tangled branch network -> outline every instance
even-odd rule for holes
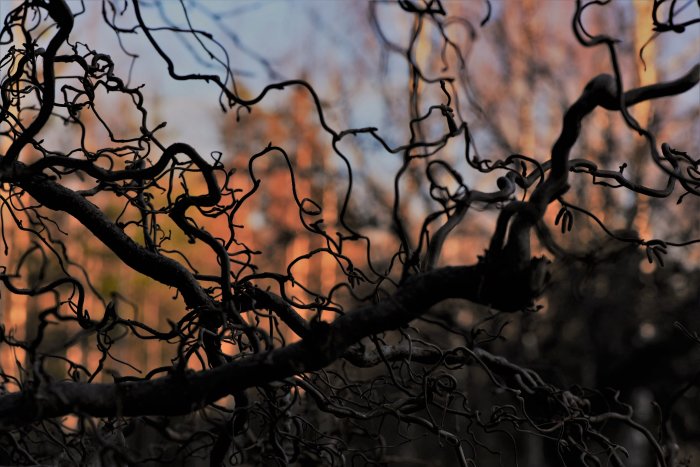
[[[617,397],[592,389],[563,387],[497,354],[489,345],[503,335],[490,318],[470,325],[430,313],[433,308],[453,298],[489,309],[491,315],[532,312],[550,280],[551,261],[532,253],[535,235],[555,256],[555,262],[567,253],[553,241],[544,215],[550,206],[562,206],[556,222],[571,231],[574,213],[592,218],[615,240],[644,248],[651,261],[661,262],[668,249],[688,247],[699,240],[667,241],[620,234],[607,226],[601,216],[566,199],[572,177],[590,176],[595,183],[647,197],[673,201],[700,195],[700,161],[668,143],[661,143],[629,113],[630,106],[698,90],[700,64],[672,80],[634,88],[624,87],[616,37],[588,34],[582,17],[587,10],[609,2],[577,0],[571,28],[581,47],[606,49],[610,73],[592,77],[567,109],[547,158],[512,154],[493,160],[481,158],[459,101],[471,98],[466,47],[452,39],[451,28],[478,31],[469,20],[449,15],[450,1],[370,2],[369,21],[384,53],[404,61],[408,69],[410,115],[405,142],[393,146],[377,127],[333,129],[318,91],[307,79],[276,80],[254,95],[244,89],[226,51],[214,35],[191,24],[186,8],[204,8],[193,2],[174,2],[185,11],[186,25],[151,25],[147,12],[164,4],[134,0],[104,0],[100,3],[103,25],[122,41],[137,34],[156,55],[172,80],[206,84],[220,91],[220,108],[238,117],[255,113],[272,94],[287,96],[296,91],[307,99],[344,178],[333,230],[323,222],[330,207],[306,193],[292,151],[263,141],[247,161],[245,189],[235,182],[240,175],[223,152],[204,156],[188,142],[169,141],[147,110],[149,87],[132,87],[110,54],[90,48],[73,24],[99,2],[69,3],[62,0],[24,0],[11,7],[3,1],[0,130],[0,226],[6,258],[0,268],[3,298],[26,296],[45,304],[36,317],[34,331],[22,337],[3,327],[0,337],[1,352],[14,355],[15,368],[0,369],[0,455],[11,464],[39,464],[49,455],[77,464],[93,454],[105,465],[139,465],[201,454],[213,465],[380,465],[390,461],[392,449],[420,437],[431,437],[453,453],[455,465],[479,465],[476,459],[518,450],[516,436],[540,438],[552,443],[563,458],[579,459],[585,465],[624,465],[625,452],[604,428],[619,423],[641,434],[660,465],[671,465],[671,443],[636,421],[632,407]],[[322,246],[295,255],[281,272],[269,271],[243,237],[243,215],[265,181],[258,168],[272,160],[284,160],[299,228]],[[590,160],[570,157],[588,117],[597,107],[621,115],[629,130],[645,138],[645,151],[664,181],[661,187],[650,186]],[[378,249],[352,216],[358,189],[346,142],[368,140],[397,161],[391,201],[386,206],[397,250]],[[117,287],[109,297],[94,283],[71,230],[81,231],[125,267],[174,292],[175,318],[162,327],[131,312],[128,291]],[[477,261],[448,267],[441,260],[448,240],[473,211],[497,211],[497,219]],[[169,362],[126,377],[109,369],[117,363],[135,368],[139,363],[120,361],[115,351],[122,339],[164,344]],[[160,40],[163,30],[190,41],[202,56],[214,57],[223,73],[181,73],[171,45]],[[321,289],[295,277],[295,267],[321,257],[342,274],[336,283]],[[105,95],[122,97],[139,118],[128,137],[99,110]],[[418,177],[427,189],[431,211],[416,223],[404,209],[410,177]],[[447,71],[438,74],[418,64],[422,33],[430,27]],[[657,34],[680,34],[697,22],[662,18],[668,2],[654,0],[653,19]],[[387,7],[408,19],[409,42],[394,42],[378,12]],[[147,429],[178,449],[156,452],[134,447],[132,433]],[[496,395],[485,408],[466,390],[468,378],[480,378],[485,391]],[[74,148],[59,150],[52,136],[60,125],[80,135]],[[99,355],[93,365],[70,356],[87,341]],[[492,181],[490,192],[468,182],[477,175]],[[96,126],[109,140],[96,149],[92,143]],[[492,21],[490,0],[484,0],[483,28]],[[458,162],[444,156],[459,144],[464,150]],[[193,428],[181,428],[177,416],[194,416]],[[61,343],[47,337],[57,329],[65,329]],[[428,124],[442,128],[437,138],[425,129]],[[222,17],[210,13],[211,24],[221,24]],[[273,65],[251,52],[267,68]]]

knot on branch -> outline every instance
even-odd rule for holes
[[[303,341],[308,352],[311,366],[316,366],[320,368],[335,360],[339,357],[338,348],[344,348],[344,346],[338,346],[337,337],[337,333],[333,332],[333,328],[329,323],[318,320],[311,320],[311,330]]]
[[[592,104],[600,106],[608,110],[618,110],[620,107],[620,101],[618,95],[617,84],[615,79],[612,75],[606,74],[600,74],[589,81],[584,90],[584,96],[592,98]]]
[[[505,312],[514,312],[534,307],[534,302],[544,291],[551,277],[549,270],[550,261],[543,257],[534,257],[523,267],[518,267],[504,255],[493,256],[487,254],[486,259],[481,260],[482,280],[479,289],[478,302]]]

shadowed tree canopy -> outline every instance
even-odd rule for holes
[[[700,162],[698,151],[698,1],[650,0],[646,6],[614,1],[522,2],[411,0],[334,5],[366,23],[353,32],[365,42],[347,56],[355,71],[328,58],[301,72],[302,55],[275,61],[244,35],[253,31],[235,20],[257,4],[215,2],[0,0],[3,22],[0,34],[0,230],[4,250],[0,260],[0,465],[572,465],[687,465],[698,452],[700,400],[698,291]],[[219,133],[222,146],[206,154],[210,141],[182,140],[165,128],[169,119],[183,119],[175,97],[153,98],[170,84],[218,92],[219,110],[205,123],[192,116],[187,124]],[[135,40],[161,78],[134,85]],[[325,42],[334,31],[311,7],[312,37]],[[381,70],[375,92],[352,97],[344,82],[372,88],[369,70]],[[264,72],[264,85],[239,67],[242,57]],[[383,104],[384,125],[362,120]],[[347,37],[322,50],[340,55]],[[660,43],[682,57],[671,65]]]

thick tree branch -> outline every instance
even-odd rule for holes
[[[125,264],[143,274],[180,291],[187,305],[192,308],[213,305],[212,301],[202,288],[191,272],[178,262],[149,250],[136,243],[119,228],[95,205],[77,193],[59,184],[43,175],[36,175],[22,178],[18,184],[30,195],[48,209],[66,212],[79,221],[105,245],[109,247]],[[17,162],[18,170],[21,171],[21,166]]]
[[[106,384],[93,384],[70,382],[51,383],[40,387],[36,392],[27,390],[0,397],[0,419],[4,429],[44,419],[75,413],[99,416],[173,415],[189,413],[236,391],[284,379],[291,376],[324,368],[345,354],[351,346],[364,337],[404,326],[436,304],[448,298],[460,298],[481,303],[497,301],[494,297],[484,295],[482,288],[484,270],[481,265],[459,267],[446,267],[412,277],[393,296],[376,304],[362,306],[338,318],[330,324],[322,323],[313,327],[308,337],[300,342],[268,352],[242,358],[210,370],[187,374],[175,374],[153,380],[134,381]],[[511,307],[519,298],[521,307],[532,301],[530,296],[512,297],[508,300]]]

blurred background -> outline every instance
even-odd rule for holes
[[[251,111],[221,112],[220,91],[205,82],[170,80],[166,66],[140,34],[117,34],[103,26],[102,2],[69,2],[76,12],[85,6],[71,37],[113,57],[116,74],[143,88],[150,127],[168,122],[157,134],[164,143],[184,142],[235,171],[232,184],[244,194],[254,187],[251,170],[262,183],[231,220],[241,261],[235,274],[269,271],[292,275],[296,282],[284,291],[300,303],[312,303],[315,295],[330,296],[338,303],[352,307],[353,295],[336,285],[349,281],[342,265],[324,251],[325,242],[302,225],[320,221],[328,234],[356,231],[365,237],[345,241],[344,254],[369,280],[354,291],[370,293],[372,280],[401,273],[394,255],[400,244],[392,226],[393,180],[403,161],[366,135],[348,136],[340,143],[346,162],[333,150],[331,137],[323,130],[309,94],[293,87],[273,92]],[[648,261],[644,251],[613,240],[588,216],[575,212],[573,230],[563,235],[553,222],[561,206],[552,206],[546,218],[551,230],[537,246],[537,253],[555,258],[553,280],[538,313],[491,316],[492,311],[458,301],[438,306],[428,315],[453,325],[450,332],[424,321],[416,325],[427,338],[452,346],[476,343],[542,375],[560,387],[617,388],[645,426],[659,427],[660,408],[669,409],[668,427],[677,438],[684,460],[700,457],[700,348],[673,323],[700,331],[700,246],[670,248],[663,268]],[[147,24],[191,26],[212,33],[222,47],[205,41],[212,59],[192,35],[158,32],[179,73],[205,72],[225,76],[227,59],[239,94],[254,97],[268,84],[285,79],[306,79],[317,91],[328,125],[335,129],[373,126],[392,147],[410,139],[409,119],[446,99],[438,83],[414,82],[404,56],[391,48],[407,46],[413,18],[393,4],[355,2],[207,1],[142,2]],[[430,24],[419,32],[415,60],[426,77],[454,76],[450,89],[456,114],[469,125],[474,152],[480,159],[498,160],[517,153],[545,162],[561,127],[562,115],[592,77],[612,70],[604,47],[581,48],[572,33],[573,1],[493,1],[489,21],[485,1],[444,1],[448,15],[461,18],[445,29],[459,49],[442,49],[443,37]],[[74,276],[90,282],[86,307],[99,317],[109,301],[119,302],[120,313],[163,331],[184,312],[183,302],[173,291],[125,267],[72,218],[52,212]],[[700,28],[689,28],[684,35],[653,34],[649,1],[624,1],[587,12],[584,20],[591,33],[602,32],[618,38],[624,84],[628,88],[676,78],[686,72],[700,58]],[[699,237],[698,199],[691,196],[656,200],[593,183],[589,175],[573,174],[566,201],[593,213],[618,235],[685,243]],[[47,329],[46,351],[84,365],[85,372],[56,357],[46,365],[55,377],[86,380],[97,368],[105,367],[94,381],[110,381],[113,376],[143,376],[148,370],[168,364],[177,355],[176,345],[117,332],[108,344],[80,334],[77,325],[56,324]],[[646,142],[627,127],[619,114],[597,109],[589,116],[572,155],[618,171],[651,186],[663,186],[663,173],[653,164]],[[696,158],[700,140],[698,88],[679,96],[637,105],[630,112],[662,141]],[[133,101],[106,93],[97,98],[98,113],[85,113],[85,146],[94,150],[110,143],[102,121],[124,140],[141,134]],[[498,211],[474,206],[446,242],[440,265],[473,264],[486,249]],[[37,265],[45,260],[35,240],[3,211],[1,263],[30,285],[50,278],[36,277]],[[416,244],[424,219],[438,208],[429,194],[425,159],[415,158],[400,183],[403,225]],[[35,297],[12,295],[0,285],[0,316],[6,332],[19,339],[31,338],[37,327],[38,313],[56,303],[52,294]],[[546,440],[494,435],[488,448],[502,451],[501,465],[509,465],[516,451],[523,465],[559,465]],[[493,191],[498,174],[480,174],[466,164],[464,143],[453,140],[436,156],[456,169],[470,189]],[[452,453],[442,455],[434,439],[402,445],[394,454],[396,465],[449,465]],[[216,273],[217,263],[201,244],[191,245],[173,228],[169,248],[187,251],[192,267],[204,274]],[[66,153],[80,146],[81,130],[57,122],[41,133],[47,146]],[[482,391],[487,377],[476,372],[459,376],[476,405],[488,408],[497,395]],[[26,359],[21,350],[0,343],[0,363],[4,372],[21,378]],[[630,466],[649,466],[648,443],[629,432]],[[136,215],[110,192],[94,199],[111,217]],[[290,166],[299,198],[309,198],[322,208],[322,214],[303,219],[292,195]],[[434,118],[419,126],[427,140],[445,133],[445,120]],[[208,230],[225,238],[232,227],[198,219]],[[119,16],[120,2],[114,2],[117,24],[135,25],[129,9]],[[278,153],[252,158],[269,145],[283,147],[289,159]],[[196,176],[184,175],[190,193],[204,188]],[[346,204],[350,180],[348,165],[352,168],[352,192]],[[469,342],[478,327],[485,337]],[[410,87],[417,86],[419,99],[411,99]],[[485,454],[483,466],[497,461]],[[12,1],[1,0],[3,14]],[[132,238],[144,241],[134,226]],[[109,345],[109,359],[99,348]],[[0,136],[0,149],[10,144]]]

